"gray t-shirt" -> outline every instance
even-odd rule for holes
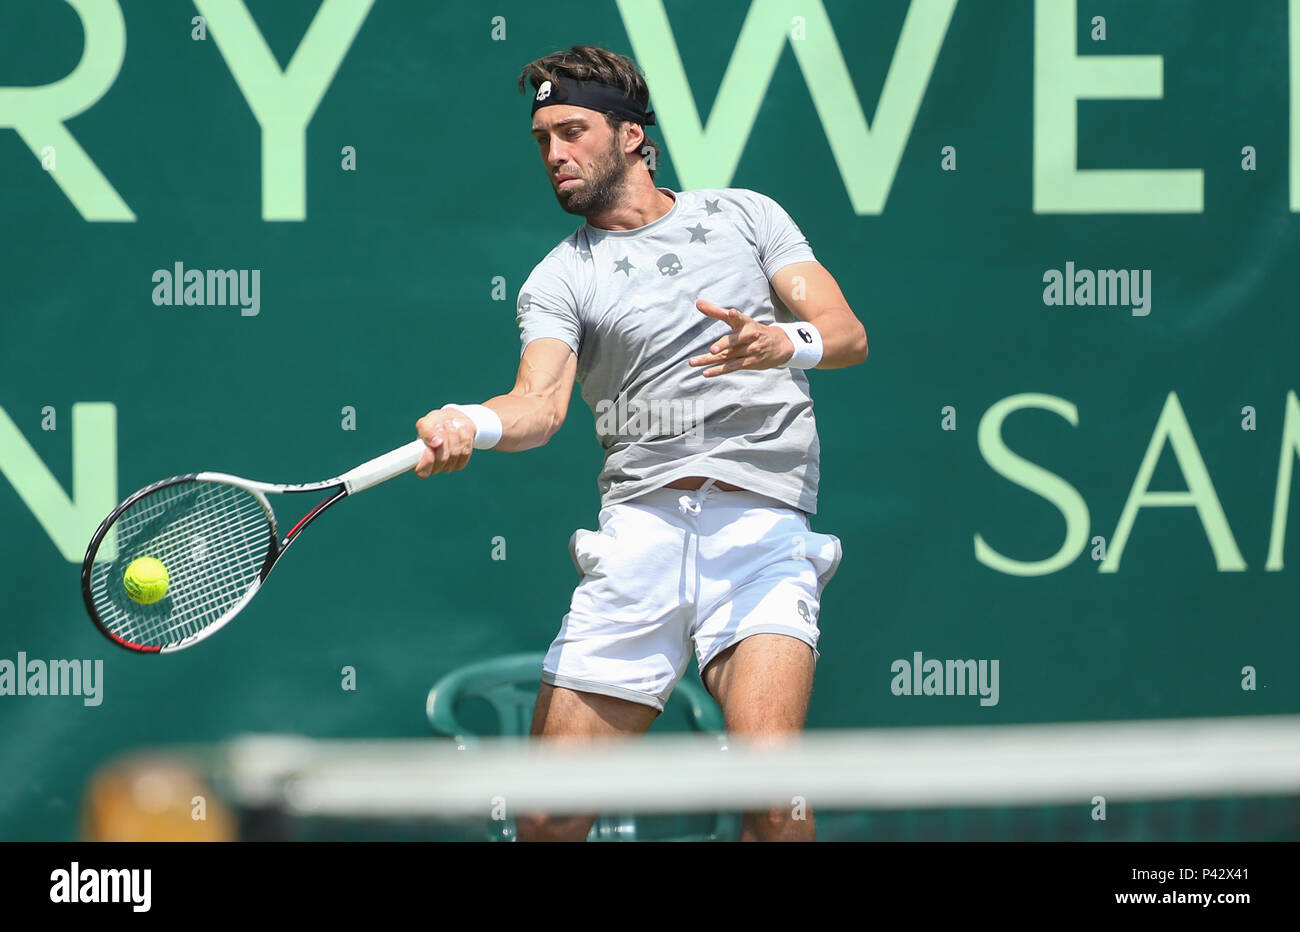
[[[740,370],[709,378],[686,361],[733,331],[725,322],[705,316],[694,305],[701,298],[742,311],[764,324],[797,320],[771,287],[770,278],[785,265],[816,260],[804,236],[788,214],[770,197],[745,189],[702,189],[680,192],[659,188],[676,200],[667,215],[632,231],[607,231],[585,223],[557,246],[536,266],[520,289],[517,306],[522,351],[534,339],[550,337],[566,342],[578,356],[577,375],[606,459],[598,480],[602,507],[626,501],[687,476],[709,476],[769,497],[815,515],[819,474],[819,444],[807,376],[799,369]]]

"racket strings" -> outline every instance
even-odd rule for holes
[[[158,489],[133,503],[113,523],[119,555],[114,560],[93,565],[90,588],[96,612],[105,627],[122,640],[141,647],[167,647],[186,640],[225,617],[243,599],[258,580],[272,542],[271,516],[258,498],[246,490],[215,482],[187,481]],[[157,559],[166,567],[169,579],[166,595],[155,604],[136,603],[124,590],[124,573],[132,561],[145,555]]]

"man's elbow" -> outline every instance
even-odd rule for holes
[[[557,407],[552,407],[549,412],[550,416],[546,430],[546,434],[543,443],[546,443],[557,434],[565,421],[566,411],[562,410]]]
[[[867,336],[865,329],[861,322],[857,322],[856,330],[853,335],[852,348],[852,365],[860,364],[866,361],[869,350]]]
[[[537,406],[533,429],[540,431],[540,436],[536,436],[536,446],[541,446],[546,444],[558,433],[564,422],[567,414],[567,409],[560,407],[558,400],[548,394],[533,395],[534,402]]]

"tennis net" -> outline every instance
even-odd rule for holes
[[[672,734],[568,748],[499,738],[463,744],[441,739],[325,740],[273,735],[244,736],[216,745],[170,752],[190,762],[241,821],[241,838],[512,838],[515,813],[602,812],[593,838],[727,839],[735,836],[740,811],[775,807],[816,812],[819,838],[877,840],[1300,840],[1300,715],[1094,723],[812,731],[786,746],[768,747],[716,736]]]

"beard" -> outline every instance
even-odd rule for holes
[[[616,135],[602,158],[590,167],[588,174],[581,177],[583,184],[578,188],[562,190],[554,188],[560,206],[568,213],[587,217],[607,211],[618,203],[626,181],[628,167]]]

